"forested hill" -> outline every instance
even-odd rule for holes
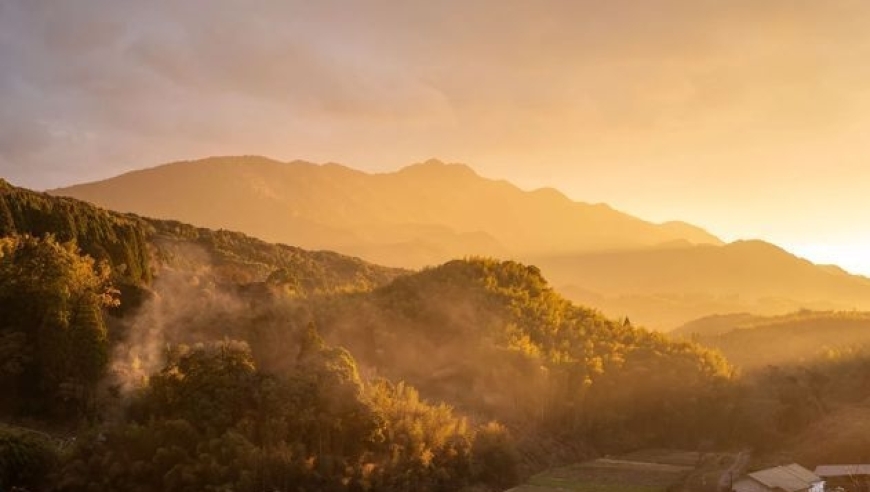
[[[870,313],[857,311],[818,311],[802,310],[791,314],[776,316],[755,316],[744,314],[739,315],[706,317],[692,322],[672,332],[672,336],[690,338],[705,345],[719,349],[736,365],[747,371],[757,370],[773,366],[783,366],[836,361],[845,358],[853,358],[870,353]]]
[[[534,422],[560,427],[563,431],[597,429],[600,420],[621,422],[618,428],[608,428],[613,441],[631,436],[634,419],[679,418],[679,411],[665,416],[643,405],[657,405],[662,398],[677,401],[690,392],[699,398],[717,378],[728,379],[729,365],[715,353],[689,343],[669,341],[665,336],[604,317],[593,309],[574,305],[554,291],[534,266],[483,259],[457,260],[398,279],[366,296],[349,296],[318,310],[316,320],[327,337],[344,342],[363,364],[393,378],[402,378],[466,410],[490,414],[511,423]],[[631,394],[632,402],[621,399]]]
[[[525,473],[599,453],[648,445],[693,446],[708,439],[733,440],[730,411],[718,404],[732,383],[730,367],[719,355],[690,342],[678,342],[575,305],[555,293],[535,267],[486,259],[458,260],[414,274],[375,266],[341,255],[267,244],[239,234],[109,212],[84,204],[2,185],[3,236],[0,240],[0,344],[3,421],[76,436],[75,444],[63,451],[17,428],[0,427],[0,487],[25,486],[31,490],[236,490],[421,491],[504,490]],[[119,282],[150,290],[134,309],[106,312],[129,301],[129,290],[116,291]]]
[[[79,200],[53,196],[15,187],[0,179],[0,236],[28,234],[39,237],[51,233],[58,242],[75,241],[82,252],[99,261],[107,261],[117,283],[126,286],[147,287],[159,268],[202,270],[208,269],[216,281],[242,283],[266,280],[270,276],[283,278],[286,284],[293,280],[297,294],[351,290],[366,290],[382,284],[403,273],[401,270],[377,266],[358,259],[326,251],[308,251],[292,246],[267,243],[240,233],[223,230],[216,231],[192,226],[175,221],[165,221],[109,211]]]
[[[134,216],[111,212],[75,199],[51,196],[12,186],[0,178],[0,235],[27,234],[38,236],[52,233],[59,242],[75,240],[83,252],[98,260],[104,260],[109,262],[117,279],[126,283],[136,284],[149,283],[152,274],[148,247],[149,228],[146,222]]]
[[[858,311],[819,311],[801,310],[786,315],[766,316],[742,314],[707,317],[688,323],[674,332],[674,336],[683,337],[722,351],[735,366],[743,382],[740,401],[747,422],[753,427],[751,442],[760,461],[753,465],[759,468],[785,462],[798,462],[810,467],[828,463],[860,462],[869,459],[867,441],[870,413],[870,313]]]

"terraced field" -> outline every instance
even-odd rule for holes
[[[681,489],[681,485],[696,469],[703,460],[699,453],[673,450],[643,450],[615,458],[602,458],[574,465],[552,469],[531,477],[527,483],[506,492],[666,492]]]

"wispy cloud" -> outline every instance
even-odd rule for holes
[[[750,201],[773,187],[793,198],[831,174],[831,163],[851,172],[867,152],[870,40],[870,4],[862,1],[725,0],[588,1],[584,0],[399,2],[389,1],[116,1],[63,2],[9,0],[0,4],[0,174],[17,183],[42,188],[94,179],[170,160],[220,154],[258,153],[280,158],[337,161],[374,170],[389,169],[430,156],[470,162],[483,172],[531,184],[560,184],[568,193],[638,209],[649,206],[649,214],[714,222],[734,214],[724,205],[735,186],[745,187]],[[705,188],[704,196],[684,214],[689,198],[678,196],[693,188]],[[783,178],[797,169],[808,184],[783,185]],[[855,175],[837,182],[851,191]]]

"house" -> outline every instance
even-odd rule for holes
[[[847,492],[870,492],[870,464],[848,464],[846,465],[821,465],[815,468],[815,474],[825,480],[829,491],[837,488],[841,488]]]
[[[823,492],[825,483],[820,477],[809,470],[797,464],[791,464],[757,471],[748,474],[735,481],[732,486],[732,490],[736,492]]]

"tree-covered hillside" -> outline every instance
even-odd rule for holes
[[[297,294],[307,295],[319,292],[365,290],[384,283],[401,274],[401,270],[377,266],[358,259],[331,252],[313,252],[286,245],[267,243],[236,232],[199,228],[178,222],[152,219],[109,211],[78,200],[52,196],[12,186],[0,179],[0,236],[29,235],[36,237],[51,234],[60,242],[75,241],[82,252],[96,260],[108,262],[114,281],[122,287],[148,287],[159,268],[203,273],[205,268],[211,272],[213,281],[239,283],[261,281],[272,275],[293,282]]]
[[[239,234],[107,212],[87,204],[6,186],[2,195],[7,217],[0,253],[0,351],[4,355],[0,383],[9,397],[0,408],[0,488],[25,487],[29,490],[249,490],[422,491],[501,490],[544,466],[644,446],[736,445],[758,426],[728,363],[715,352],[689,341],[677,341],[569,302],[552,289],[536,267],[482,258],[457,260],[415,273],[380,267],[337,254],[269,244]],[[127,231],[137,244],[128,247],[117,231]],[[125,265],[135,260],[143,273],[135,277]],[[55,441],[32,437],[48,432]]]
[[[722,351],[730,361],[745,371],[751,371],[770,366],[801,364],[810,364],[823,360],[832,360],[844,356],[869,350],[870,346],[870,313],[858,311],[818,311],[802,310],[787,315],[775,316],[753,316],[748,314],[710,317],[697,320],[677,329],[672,336],[690,338],[698,342]]]
[[[293,246],[267,243],[237,232],[200,228],[174,221],[143,219],[148,227],[150,240],[155,252],[154,257],[158,266],[178,271],[188,271],[203,274],[208,269],[212,280],[225,283],[244,284],[266,280],[272,284],[280,283],[285,290],[296,296],[307,296],[340,292],[367,291],[384,284],[407,271],[375,265],[356,258],[329,251],[309,251]]]
[[[576,306],[553,291],[536,267],[485,259],[455,260],[394,281],[368,295],[337,298],[318,312],[318,324],[331,340],[342,340],[364,365],[392,378],[402,378],[461,409],[490,416],[546,436],[562,435],[599,449],[677,441],[692,447],[701,426],[713,427],[715,412],[707,413],[708,421],[695,420],[730,375],[728,364],[716,354],[691,343],[675,342],[624,321],[609,320],[592,309]]]
[[[746,313],[707,317],[686,324],[671,335],[676,338],[689,339],[721,351],[739,372],[739,390],[731,401],[739,416],[735,423],[744,433],[744,441],[755,448],[759,467],[794,461],[810,466],[827,463],[866,462],[868,435],[866,427],[870,387],[870,313],[855,311],[801,311],[779,316],[759,316]]]
[[[117,281],[132,284],[146,284],[150,281],[152,273],[150,266],[147,237],[148,231],[143,222],[133,216],[107,211],[74,199],[53,197],[12,186],[0,178],[0,236],[7,236],[16,234],[40,237],[50,233],[60,242],[75,241],[84,253],[96,260],[108,262]]]

